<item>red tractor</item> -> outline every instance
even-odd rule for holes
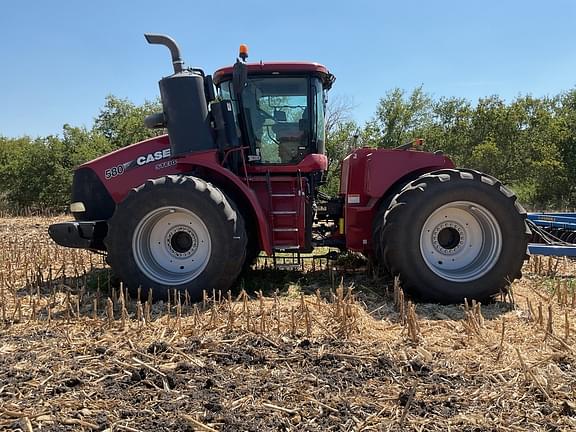
[[[494,178],[471,169],[456,169],[450,159],[440,153],[417,151],[410,144],[393,149],[361,148],[353,151],[342,161],[340,195],[332,199],[319,192],[326,170],[324,118],[326,94],[336,79],[322,64],[302,62],[246,63],[247,51],[243,45],[235,65],[217,70],[213,77],[196,68],[184,68],[177,44],[167,36],[148,34],[147,42],[166,46],[171,51],[174,73],[159,82],[163,112],[144,119],[147,127],[167,129],[167,134],[126,147],[79,166],[74,173],[71,210],[76,221],[51,225],[48,232],[59,245],[107,252],[107,262],[130,289],[151,288],[160,295],[173,288],[186,291],[197,300],[204,290],[227,290],[262,251],[309,252],[322,245],[363,253],[392,275],[399,275],[404,288],[418,298],[446,303],[492,297],[521,275],[529,234],[525,213],[513,193]]]

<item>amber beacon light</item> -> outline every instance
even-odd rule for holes
[[[245,44],[240,44],[239,50],[239,54],[240,58],[245,62],[248,56],[248,46]]]

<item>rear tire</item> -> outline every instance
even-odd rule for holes
[[[390,203],[390,199],[386,202],[382,203],[375,215],[372,228],[372,237],[373,253],[369,260],[372,264],[372,267],[376,275],[385,275],[389,273],[389,270],[387,269],[383,259],[383,249],[380,240],[384,223],[384,218]]]
[[[526,213],[516,201],[515,195],[494,178],[471,170],[443,170],[424,175],[406,185],[392,201],[385,215],[380,241],[384,263],[393,275],[399,275],[404,289],[422,300],[444,303],[457,303],[467,299],[485,300],[501,292],[515,279],[521,277],[521,268],[526,255],[529,231],[525,223]]]
[[[247,239],[243,218],[234,205],[219,189],[201,179],[190,176],[167,176],[159,179],[149,180],[143,185],[133,190],[123,202],[119,204],[108,224],[108,234],[105,240],[108,252],[108,262],[117,276],[133,291],[140,287],[146,292],[148,288],[154,289],[154,298],[164,298],[171,289],[187,291],[192,299],[200,299],[203,291],[227,291],[240,273],[245,258]]]
[[[394,185],[380,204],[373,220],[372,231],[372,236],[373,254],[370,258],[373,267],[377,274],[382,275],[390,275],[389,269],[385,266],[383,258],[383,250],[380,239],[385,220],[385,215],[389,207],[391,202],[395,197],[410,180],[405,179],[400,183]]]

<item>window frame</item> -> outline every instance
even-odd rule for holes
[[[307,151],[305,156],[296,163],[261,161],[261,152],[259,161],[249,157],[248,163],[256,165],[296,165],[305,157],[310,154],[316,154],[320,152],[324,155],[325,149],[325,131],[322,148],[318,148],[318,113],[317,102],[320,97],[323,100],[322,115],[325,116],[325,87],[321,77],[316,74],[304,73],[269,73],[263,74],[259,73],[253,74],[248,75],[248,81],[255,79],[300,78],[306,79],[306,87],[307,91],[306,98],[308,111],[307,116],[308,127],[306,132],[306,143]],[[254,136],[252,121],[246,118],[246,125],[239,125],[239,119],[240,103],[233,90],[232,79],[221,81],[217,87],[219,96],[222,96],[222,87],[226,85],[235,114],[235,122],[237,127],[241,130],[245,127],[248,137],[242,137],[243,144],[249,147],[251,156],[257,156],[256,148],[256,140]],[[316,90],[319,90],[318,96],[314,95]],[[318,84],[314,84],[316,80]]]

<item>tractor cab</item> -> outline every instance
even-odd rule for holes
[[[294,62],[246,63],[247,47],[241,44],[239,58],[234,65],[217,70],[213,77],[196,68],[184,68],[179,49],[175,41],[167,36],[147,34],[148,43],[166,46],[171,51],[174,74],[160,80],[159,84],[163,108],[163,112],[148,116],[144,123],[150,128],[166,128],[168,132],[172,157],[180,158],[194,153],[217,149],[224,166],[238,175],[265,170],[288,173],[326,171],[324,115],[326,96],[335,79],[323,65],[309,62]],[[214,93],[214,84],[219,96]]]
[[[242,145],[249,148],[247,159],[251,166],[289,165],[293,166],[314,158],[306,158],[310,155],[325,155],[325,144],[324,115],[327,89],[328,91],[335,78],[321,64],[300,62],[286,63],[262,63],[248,64],[237,62],[235,66],[220,69],[213,75],[220,99],[232,102],[235,122],[242,135]]]

